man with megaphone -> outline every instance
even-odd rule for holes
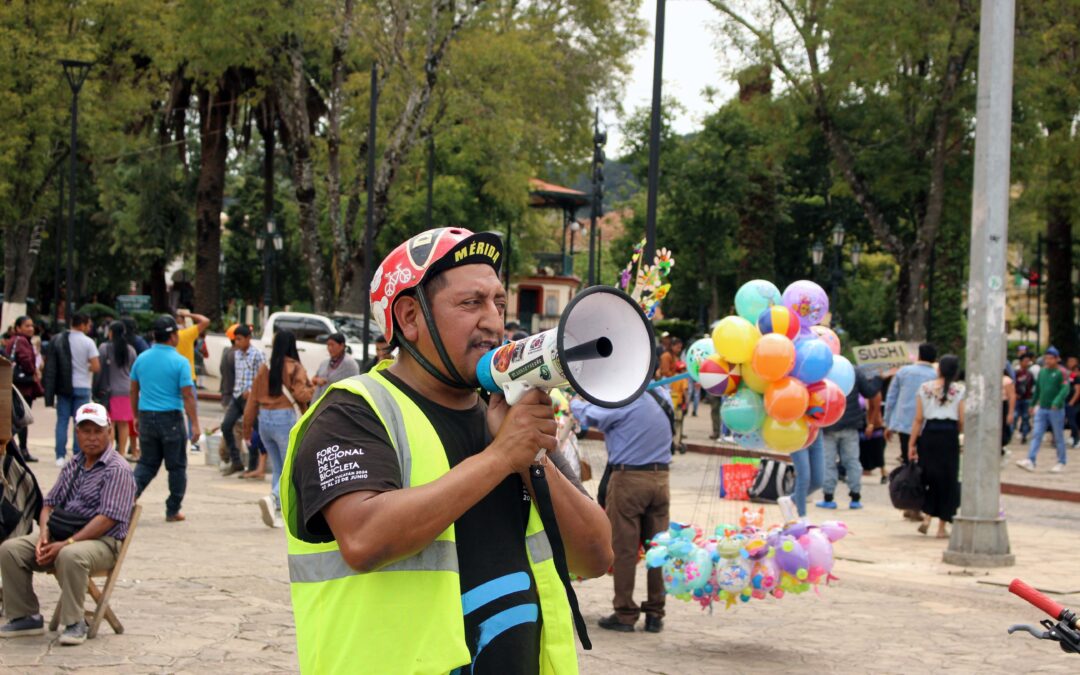
[[[535,462],[539,450],[555,451],[556,429],[550,399],[542,389],[532,388],[512,407],[497,393],[485,404],[477,392],[476,363],[502,342],[506,296],[498,275],[503,253],[498,236],[442,227],[415,236],[394,249],[374,272],[371,287],[372,312],[391,345],[399,348],[397,362],[382,362],[368,373],[334,384],[294,427],[280,483],[300,667],[304,672],[425,673],[577,673],[574,624],[585,647],[589,644],[566,573],[596,578],[612,563],[611,530],[603,510],[557,471],[544,472]]]

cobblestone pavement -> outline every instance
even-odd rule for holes
[[[594,644],[592,652],[582,652],[581,667],[586,674],[813,672],[817,673],[1014,672],[1075,672],[1080,661],[1048,643],[1004,632],[1010,624],[1041,619],[1038,611],[1008,593],[1003,585],[1016,575],[1053,592],[1062,603],[1080,609],[1080,576],[1075,557],[1080,548],[1080,505],[1005,496],[1004,500],[1017,566],[1002,570],[963,570],[940,563],[944,542],[920,535],[889,506],[885,487],[874,483],[864,487],[864,511],[810,512],[815,522],[838,517],[848,522],[853,534],[837,544],[837,582],[819,592],[753,603],[708,615],[693,605],[670,600],[663,634],[615,634],[594,627],[596,620],[612,611],[610,578],[579,583],[577,589]],[[215,670],[231,673],[293,671],[297,667],[282,533],[262,526],[256,503],[270,485],[223,477],[192,454],[184,524],[164,523],[165,476],[160,474],[142,499],[145,510],[112,603],[126,630],[117,636],[104,623],[98,637],[79,647],[59,647],[55,635],[7,640],[0,647],[0,672],[204,673]],[[709,526],[735,519],[742,504],[712,498],[719,457],[689,454],[676,457],[672,472],[673,518]],[[53,579],[39,574],[34,582],[47,617],[59,596]],[[37,455],[49,458],[51,427],[38,423],[34,435]],[[49,461],[33,465],[44,488],[52,484],[58,470]],[[586,442],[585,451],[595,467],[603,467],[603,443]],[[777,520],[776,507],[766,507],[767,519]],[[639,596],[644,587],[644,572],[639,572]],[[206,425],[213,408],[205,405]]]

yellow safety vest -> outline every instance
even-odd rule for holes
[[[336,542],[308,543],[296,537],[299,518],[291,472],[296,451],[317,406],[312,406],[293,428],[280,482],[281,503],[287,536],[290,583],[300,669],[304,673],[444,674],[472,662],[465,638],[454,525],[449,526],[425,550],[369,573],[360,573],[347,565]],[[404,488],[432,482],[450,470],[440,437],[418,406],[378,371],[391,365],[386,361],[370,372],[335,383],[329,389],[344,389],[363,398],[381,419],[397,452]],[[545,674],[576,674],[578,670],[572,615],[537,508],[532,505],[524,539],[542,611],[540,671]]]

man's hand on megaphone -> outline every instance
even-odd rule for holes
[[[550,397],[540,389],[531,389],[513,406],[507,405],[502,395],[494,394],[489,402],[488,419],[489,427],[495,438],[486,451],[495,453],[506,462],[507,473],[519,473],[527,470],[534,461],[538,451],[542,449],[552,452],[557,448],[557,424],[555,420]]]

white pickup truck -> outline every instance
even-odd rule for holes
[[[307,313],[289,312],[275,312],[269,316],[260,336],[252,339],[252,345],[262,350],[268,360],[271,354],[273,338],[277,331],[290,330],[296,337],[300,361],[310,376],[314,376],[321,362],[329,357],[326,346],[327,336],[338,331],[345,335],[347,347],[354,358],[361,364],[363,315],[337,313],[327,316]],[[207,375],[220,379],[219,367],[222,354],[230,343],[223,333],[206,333],[205,340],[209,356],[204,361],[204,368]],[[379,330],[375,322],[371,320],[368,353],[370,359],[376,355],[374,342]]]

